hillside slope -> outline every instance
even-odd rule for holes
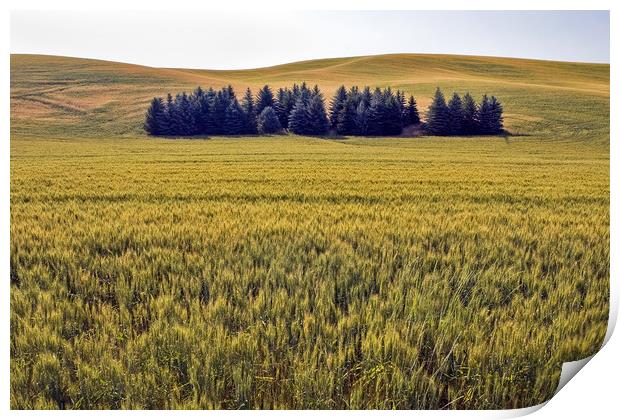
[[[498,95],[505,105],[506,125],[512,133],[558,137],[571,136],[609,140],[609,65],[543,61],[489,57],[407,54],[386,55],[314,60],[257,69],[228,71],[157,68],[98,60],[38,55],[11,55],[11,123],[13,136],[93,137],[142,136],[141,124],[148,101],[154,96],[163,96],[168,92],[188,91],[198,86],[218,88],[230,83],[240,94],[247,86],[255,91],[266,82],[275,88],[302,81],[319,85],[328,100],[336,87],[342,84],[351,85],[389,86],[415,94],[421,109],[425,109],[435,88],[439,86],[449,94],[454,90],[462,93],[468,91],[477,96],[486,93]]]

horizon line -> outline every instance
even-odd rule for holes
[[[185,67],[163,66],[157,66],[127,61],[121,61],[114,59],[56,54],[24,52],[10,52],[10,56],[21,55],[39,56],[87,60],[100,61],[146,67],[155,69],[188,70],[215,71],[229,72],[230,71],[246,71],[266,69],[281,66],[317,61],[339,59],[351,59],[369,57],[375,57],[405,55],[418,56],[442,56],[457,57],[488,58],[557,63],[576,64],[606,65],[610,67],[610,62],[557,60],[512,56],[503,56],[483,55],[469,54],[410,52],[392,52],[376,54],[368,54],[349,56],[341,56],[321,57],[299,60],[283,62],[264,66],[239,68],[207,68]]]

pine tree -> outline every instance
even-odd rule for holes
[[[475,101],[469,92],[464,95],[462,103],[462,115],[461,132],[466,135],[471,135],[477,133],[479,129],[478,112],[478,107]]]
[[[485,93],[482,98],[481,104],[478,110],[479,132],[481,134],[493,134],[493,118],[489,98]]]
[[[420,123],[420,119],[419,114],[414,96],[410,96],[405,109],[404,122],[403,122],[405,126],[412,125],[416,125]]]
[[[241,105],[243,110],[244,124],[243,132],[247,134],[257,134],[257,118],[253,95],[249,87],[247,89],[242,100],[242,104]]]
[[[370,102],[372,98],[372,93],[369,86],[365,86],[363,90],[359,95],[359,102],[363,102],[365,107],[369,107],[370,106]]]
[[[233,87],[229,84],[226,88],[223,89],[223,92],[224,96],[228,102],[229,105],[236,97]]]
[[[293,96],[293,92],[287,88],[282,89],[281,87],[278,92],[275,110],[279,120],[282,127],[288,127],[289,117],[295,103]]]
[[[310,101],[307,108],[308,112],[308,134],[315,135],[322,135],[326,134],[329,128],[329,122],[325,108],[323,98],[317,86],[313,91]]]
[[[456,93],[454,93],[448,104],[449,126],[449,133],[452,135],[458,135],[462,133],[462,127],[463,115],[462,102],[460,96]]]
[[[383,135],[383,126],[385,119],[385,111],[384,96],[378,87],[372,95],[369,106],[367,110],[367,122],[366,135]]]
[[[298,84],[294,83],[291,91],[293,102],[293,107],[297,101],[300,97],[301,92],[300,88]]]
[[[307,106],[311,97],[311,92],[309,88],[307,87],[306,82],[302,82],[301,87],[300,85],[299,90],[298,99],[302,99],[303,103]]]
[[[224,122],[229,103],[228,101],[227,94],[225,94],[224,89],[215,92],[210,103],[210,112],[208,117],[209,125],[211,130],[211,134],[219,135],[220,134],[225,134],[224,126]]]
[[[352,135],[357,133],[357,126],[356,121],[357,111],[357,107],[355,98],[349,95],[346,99],[343,106],[338,115],[337,118],[336,130],[338,134],[345,135]]]
[[[497,134],[503,132],[503,118],[502,114],[503,112],[503,108],[501,104],[494,95],[492,96],[489,104],[490,110],[490,122],[489,126],[490,130],[490,133]]]
[[[264,109],[268,106],[274,108],[274,97],[273,93],[271,89],[268,85],[266,85],[258,91],[256,103],[256,112],[258,116]]]
[[[224,125],[224,134],[231,135],[238,135],[243,133],[244,129],[244,115],[243,110],[239,104],[236,98],[233,98],[228,107],[226,111]]]
[[[345,102],[347,101],[347,94],[346,89],[343,84],[337,90],[331,102],[330,107],[329,119],[330,121],[330,126],[332,129],[336,129],[339,122],[340,113],[345,106]]]
[[[181,131],[178,123],[177,106],[175,100],[170,93],[167,94],[166,109],[166,119],[168,127],[165,134],[172,136],[176,136],[181,135],[180,132]]]
[[[355,134],[362,135],[368,135],[368,116],[369,112],[368,108],[368,104],[365,100],[361,100],[358,105],[356,110],[355,119]]]
[[[427,112],[427,128],[430,133],[434,135],[445,135],[449,134],[449,110],[443,94],[439,88],[437,88],[433,101]]]
[[[317,84],[316,83],[311,91],[310,95],[310,99],[311,99],[315,96],[319,95],[323,96],[322,95],[319,88]]]
[[[399,90],[397,90],[396,97],[397,100],[404,120],[406,109],[406,101],[404,93]]]
[[[209,98],[206,92],[204,92],[199,86],[194,93],[193,97],[195,112],[195,121],[197,134],[203,135],[207,135],[210,131],[209,126]]]
[[[398,99],[391,92],[387,92],[385,106],[383,114],[382,135],[392,136],[401,134],[403,126],[402,117],[402,111]]]
[[[192,104],[187,94],[184,92],[176,97],[177,120],[179,129],[179,135],[184,136],[191,136],[196,134],[197,132],[196,128],[195,115]]]
[[[261,113],[258,118],[258,122],[257,124],[259,134],[271,134],[279,132],[282,128],[278,117],[276,113],[272,107],[266,107]]]
[[[164,121],[166,117],[165,112],[165,107],[162,98],[157,97],[152,100],[150,105],[147,111],[144,126],[145,131],[149,134],[156,136],[164,134]]]
[[[295,104],[293,108],[289,117],[289,123],[288,128],[292,133],[299,134],[308,134],[308,125],[309,117],[307,107],[307,103],[301,95]]]

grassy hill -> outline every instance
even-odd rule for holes
[[[558,62],[486,57],[438,55],[395,54],[387,55],[314,60],[248,70],[225,71],[157,68],[96,60],[36,55],[11,55],[11,122],[13,135],[107,137],[143,135],[141,126],[148,101],[154,96],[165,96],[167,92],[189,91],[197,86],[218,88],[231,83],[239,95],[248,86],[255,92],[266,82],[275,88],[302,81],[319,85],[328,100],[339,85],[389,86],[415,95],[422,111],[428,105],[434,89],[439,86],[447,93],[469,91],[477,97],[484,93],[499,95],[505,106],[506,127],[513,133],[534,134],[548,134],[554,136],[604,134],[609,116],[609,65]],[[589,117],[589,110],[594,110],[602,123]]]
[[[84,59],[15,55],[11,57],[11,408],[366,408],[501,409],[536,405],[550,398],[557,387],[562,362],[587,357],[598,351],[605,335],[609,308],[609,66],[482,57],[396,55],[318,60],[252,70],[230,71],[163,69]],[[414,93],[424,110],[435,88],[499,95],[505,107],[506,127],[515,137],[317,138],[294,136],[211,138],[206,140],[149,138],[140,129],[148,100],[155,95],[230,83],[239,91],[268,83],[276,87],[302,81],[319,84],[328,98],[339,83],[390,86]]]

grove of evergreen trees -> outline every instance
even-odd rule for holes
[[[437,88],[434,98],[427,111],[426,130],[430,134],[442,136],[449,135],[489,135],[498,134],[503,131],[503,109],[501,103],[493,96],[484,95],[479,106],[470,94],[466,93],[462,99],[456,92],[447,104],[441,89]]]
[[[342,85],[336,92],[331,102],[329,115],[331,128],[341,135],[373,135],[380,136],[397,135],[401,134],[403,127],[408,125],[420,123],[416,101],[412,95],[407,103],[404,93],[400,91],[394,93],[389,87],[383,90],[377,88],[372,92],[368,86],[360,91],[359,87],[353,86],[348,90]]]
[[[484,95],[479,106],[468,92],[462,98],[455,92],[448,103],[439,87],[426,114],[426,121],[422,124],[414,96],[407,97],[398,89],[395,93],[389,88],[372,90],[367,86],[360,90],[356,85],[348,89],[344,86],[339,87],[331,100],[328,113],[321,90],[316,85],[311,89],[304,83],[278,89],[275,95],[268,85],[260,89],[256,97],[247,89],[239,102],[231,85],[216,91],[210,88],[206,91],[198,87],[191,94],[181,93],[174,96],[168,94],[166,100],[154,97],[147,111],[144,126],[147,133],[158,136],[230,135],[274,134],[286,129],[291,133],[303,135],[325,135],[331,130],[340,135],[396,136],[402,133],[403,127],[420,124],[431,135],[446,135],[497,134],[503,130],[502,106],[496,97]]]

